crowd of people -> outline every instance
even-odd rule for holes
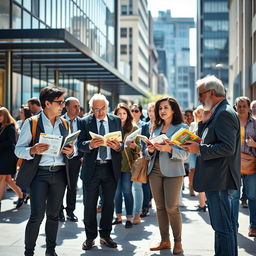
[[[77,186],[79,173],[83,184],[84,220],[86,239],[82,245],[82,250],[91,250],[95,245],[95,239],[99,233],[100,243],[111,248],[116,248],[117,244],[110,236],[113,225],[121,224],[125,215],[125,228],[130,228],[141,223],[141,218],[148,216],[152,198],[154,199],[161,240],[158,244],[150,248],[151,251],[173,248],[173,254],[183,254],[182,239],[182,220],[180,209],[184,176],[189,176],[189,192],[192,197],[198,192],[198,212],[204,212],[208,209],[212,227],[215,232],[215,256],[237,256],[237,241],[239,202],[249,209],[249,236],[256,237],[256,165],[253,174],[240,173],[241,153],[256,158],[256,100],[251,103],[248,97],[237,97],[234,107],[230,106],[225,97],[225,89],[221,81],[214,76],[207,76],[197,82],[198,101],[202,104],[193,110],[188,109],[183,112],[174,97],[164,97],[148,105],[147,110],[148,118],[144,119],[142,105],[134,104],[130,106],[125,103],[119,103],[112,113],[109,113],[109,102],[103,94],[95,94],[89,101],[90,112],[85,115],[78,99],[74,97],[66,97],[64,88],[56,87],[46,87],[41,90],[39,98],[30,98],[26,105],[20,106],[18,121],[13,118],[7,108],[0,106],[0,207],[7,184],[17,195],[16,208],[20,208],[22,204],[30,199],[31,214],[25,230],[25,256],[33,256],[41,223],[46,213],[45,233],[46,237],[46,256],[57,256],[55,249],[59,221],[67,220],[77,222],[79,218],[75,215]],[[49,154],[50,144],[40,142],[40,132],[64,139],[69,135],[80,130],[80,134],[73,144],[64,145],[59,154]],[[147,172],[148,182],[144,184],[131,180],[132,164],[139,155],[148,159]],[[189,129],[203,140],[199,143],[191,140],[184,145],[176,146],[171,139],[172,135],[182,128]],[[125,139],[139,129],[140,134],[150,139],[163,134],[168,138],[162,143],[150,143],[137,137],[130,142]],[[119,130],[122,135],[121,141],[114,139],[104,141],[101,136],[92,139],[91,132],[102,136]],[[98,225],[97,221],[97,208],[100,197],[101,217]],[[171,246],[170,229],[175,243]],[[242,180],[242,196],[240,197],[241,178]],[[66,190],[66,201],[62,201]],[[125,213],[123,213],[123,201]]]

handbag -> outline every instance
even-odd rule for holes
[[[251,175],[256,173],[256,157],[248,154],[242,153],[241,154],[241,174],[244,175]]]
[[[147,172],[148,164],[149,160],[147,158],[140,156],[138,158],[138,154],[133,158],[133,162],[131,162],[128,156],[126,149],[124,149],[127,159],[131,172],[132,176],[131,177],[131,181],[137,182],[140,183],[147,183]]]

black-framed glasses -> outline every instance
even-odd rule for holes
[[[57,103],[60,105],[66,104],[65,103],[65,101],[63,100],[58,100],[60,101],[55,100],[51,101]]]
[[[206,93],[210,91],[211,90],[207,90],[203,92],[199,92],[198,95],[200,98]]]
[[[139,113],[141,111],[137,110],[133,110],[135,109],[131,110],[131,112]]]

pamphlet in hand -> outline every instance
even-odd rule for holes
[[[48,144],[49,145],[49,149],[42,153],[41,154],[43,155],[58,156],[63,148],[69,145],[73,145],[74,143],[81,131],[80,130],[68,135],[65,139],[63,143],[62,144],[63,136],[57,135],[53,135],[44,133],[40,133],[39,142],[40,143]]]
[[[146,144],[151,144],[153,145],[157,143],[160,144],[165,144],[165,140],[164,142],[165,139],[170,139],[165,135],[167,134],[162,134],[153,138],[149,139],[145,136],[141,135],[137,135],[137,137],[141,138],[144,142],[145,141]]]
[[[104,141],[103,146],[107,146],[107,140],[117,140],[119,142],[123,141],[122,140],[122,135],[121,131],[110,132],[110,133],[104,135],[104,136],[94,133],[90,131],[89,132],[89,133],[93,140],[94,139],[103,139]]]
[[[187,141],[194,141],[198,143],[199,143],[203,140],[198,136],[196,135],[192,132],[187,129],[183,128],[182,128],[177,131],[177,132],[172,135],[171,140],[174,144],[180,146],[178,145],[183,145],[187,143]]]
[[[125,144],[127,142],[131,142],[135,140],[137,136],[141,134],[141,130],[143,129],[140,128],[136,130],[130,134],[126,137]]]

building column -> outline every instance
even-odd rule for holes
[[[59,87],[59,70],[54,70],[54,85],[57,87]]]
[[[85,106],[83,106],[86,114],[87,113],[89,112],[88,99],[88,95],[87,82],[88,81],[84,80],[84,88],[83,93],[84,91],[83,96],[83,100],[84,104],[83,105]]]
[[[10,50],[9,49],[6,53],[6,68],[5,66],[6,72],[5,87],[4,96],[5,94],[4,100],[4,104],[8,109],[11,113],[12,111],[12,51]]]
[[[111,95],[110,109],[113,110],[115,109],[119,102],[119,94],[115,92],[112,92]]]

